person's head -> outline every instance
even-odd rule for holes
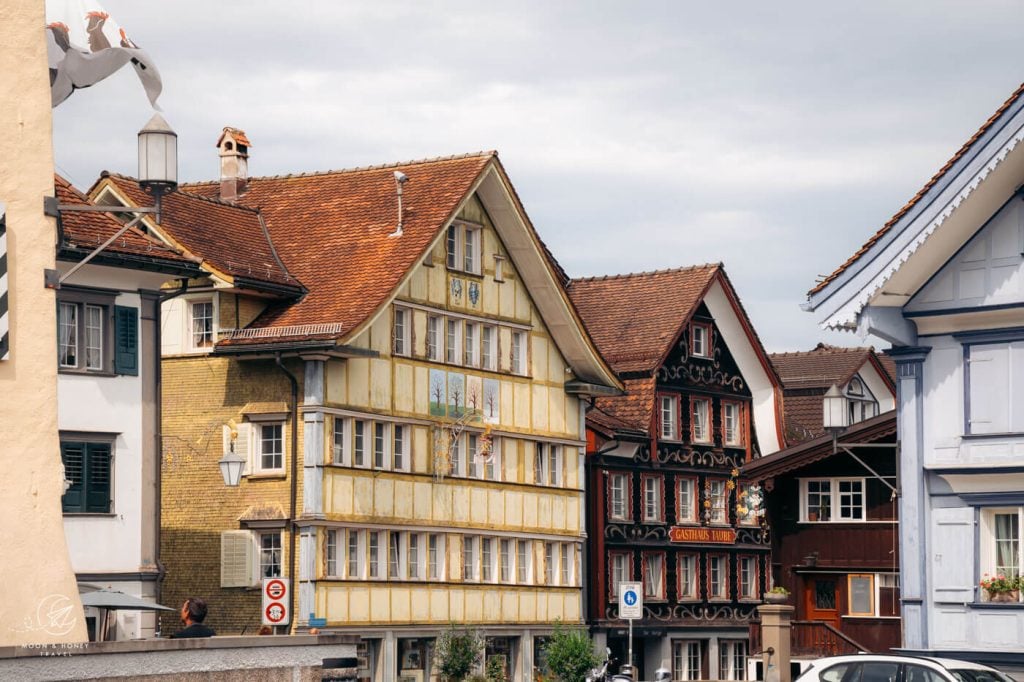
[[[184,603],[181,610],[181,619],[185,624],[200,623],[204,621],[207,614],[207,604],[203,599],[196,597],[189,597]]]

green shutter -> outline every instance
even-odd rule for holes
[[[61,454],[65,471],[65,479],[71,482],[71,485],[64,494],[62,500],[62,506],[64,513],[85,511],[84,505],[85,443],[61,443]]]
[[[115,370],[117,374],[137,376],[139,372],[138,349],[138,309],[134,307],[115,306]]]
[[[95,513],[109,513],[110,509],[111,459],[111,448],[109,444],[89,443],[86,448],[88,454],[87,467],[86,507],[84,511]]]

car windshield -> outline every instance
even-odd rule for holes
[[[962,682],[1013,682],[1008,677],[999,672],[981,669],[950,669],[950,672]]]

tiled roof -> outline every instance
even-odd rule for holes
[[[226,134],[230,133],[237,143],[248,146],[252,146],[244,131],[230,127],[224,127],[222,132],[217,141],[215,146],[219,147],[221,142]]]
[[[815,395],[806,395],[784,396],[783,403],[786,438],[786,442],[791,444],[805,441],[825,433],[823,418],[823,393]]]
[[[868,360],[874,349],[867,347],[842,347],[819,343],[813,350],[787,353],[776,353],[769,356],[783,384],[784,389],[809,388],[830,388],[833,384],[844,385]]]
[[[62,243],[60,248],[90,251],[101,245],[122,228],[123,224],[108,213],[67,210],[61,212]],[[171,264],[190,265],[194,262],[179,251],[152,237],[136,227],[132,227],[107,247],[105,253],[137,256],[165,261]],[[55,193],[59,204],[70,205],[93,205],[91,201],[67,180],[59,175],[54,175]]]
[[[808,295],[814,294],[822,290],[862,257],[883,237],[914,207],[971,148],[1016,101],[1024,95],[1024,83],[997,110],[980,128],[914,196],[880,229],[866,241],[862,247],[832,273],[826,277],[809,291]]]
[[[690,317],[716,274],[722,269],[720,263],[633,274],[573,279],[568,288],[570,296],[600,352],[616,372],[651,371],[655,369]]]
[[[586,416],[586,420],[588,427],[592,427],[611,436],[618,433],[632,431],[638,434],[647,434],[647,429],[636,426],[614,416],[596,405],[587,411]]]
[[[349,170],[249,179],[246,191],[237,199],[240,206],[260,210],[276,249],[292,273],[310,292],[298,302],[274,306],[258,318],[251,326],[293,326],[336,323],[341,325],[340,337],[349,333],[379,308],[420,258],[471,191],[477,178],[496,155],[491,152]],[[402,236],[391,237],[398,220],[394,173],[397,169],[410,178],[403,188],[404,219]],[[219,196],[219,182],[183,185],[187,192],[210,197]],[[233,339],[232,345],[247,342]]]
[[[649,432],[653,415],[656,379],[652,377],[640,379],[627,379],[622,381],[626,393],[622,396],[598,398],[595,404],[602,411],[627,425],[632,429],[644,432]]]
[[[173,239],[212,268],[226,275],[293,288],[297,294],[301,291],[301,285],[279,259],[263,225],[258,211],[183,191],[175,191],[163,197],[160,227]],[[151,205],[151,198],[140,189],[135,179],[108,173],[103,176],[109,178],[119,191],[137,205]]]

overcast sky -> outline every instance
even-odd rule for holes
[[[214,143],[224,125],[245,129],[252,143],[249,167],[253,176],[334,169],[496,149],[538,231],[571,276],[586,276],[640,271],[722,261],[768,351],[809,349],[819,341],[860,344],[853,334],[826,334],[798,307],[818,276],[832,271],[898,210],[1024,80],[1024,0],[837,2],[681,2],[478,2],[194,0],[102,0],[104,7],[151,56],[163,75],[162,109],[179,136],[182,180],[216,179],[219,169]],[[57,169],[83,189],[104,169],[135,174],[135,135],[152,113],[132,70],[127,69],[89,90],[79,91],[54,111]]]

